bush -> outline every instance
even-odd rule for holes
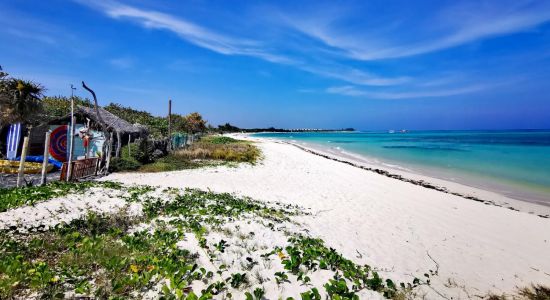
[[[186,159],[182,159],[177,157],[173,155],[169,155],[159,159],[153,163],[144,165],[139,168],[139,172],[160,172],[173,171],[185,169],[191,169],[199,167],[203,165]]]
[[[154,161],[153,157],[154,147],[153,142],[148,139],[141,139],[137,141],[128,145],[122,147],[121,152],[121,158],[128,160],[133,160],[138,162],[141,164],[145,164],[150,163]],[[128,149],[130,149],[130,153],[129,155]]]
[[[109,171],[112,172],[133,171],[137,170],[138,169],[143,165],[139,163],[139,162],[133,159],[125,158],[112,158],[109,167]]]

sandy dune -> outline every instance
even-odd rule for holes
[[[429,298],[467,299],[490,292],[513,292],[517,286],[550,282],[550,220],[532,214],[484,204],[386,177],[348,165],[311,154],[290,145],[263,140],[258,143],[265,157],[261,163],[255,166],[245,165],[235,168],[222,167],[151,174],[128,173],[111,175],[104,179],[130,183],[208,189],[218,192],[232,192],[261,200],[294,203],[311,209],[315,214],[302,220],[313,234],[323,238],[327,243],[358,263],[366,263],[380,270],[383,275],[399,281],[412,281],[413,276],[421,277],[430,270],[438,270],[438,276],[432,277],[432,288],[425,289]]]

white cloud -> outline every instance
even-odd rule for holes
[[[290,59],[283,56],[271,53],[263,49],[261,44],[256,41],[232,37],[218,33],[183,19],[164,13],[146,10],[114,2],[99,2],[92,4],[80,2],[100,10],[110,17],[116,19],[128,19],[136,22],[146,28],[165,30],[172,32],[176,34],[183,39],[193,44],[221,54],[230,55],[244,55],[257,57],[271,62],[280,63],[291,63]]]
[[[332,94],[336,94],[348,96],[359,97],[374,99],[386,99],[390,100],[423,98],[446,97],[472,93],[482,91],[494,87],[491,85],[476,84],[452,88],[447,88],[439,90],[402,91],[400,92],[372,92],[357,88],[353,86],[342,86],[330,87],[326,89],[326,92]]]
[[[233,37],[221,34],[178,17],[159,12],[145,10],[114,2],[101,2],[101,4],[92,4],[81,2],[103,12],[112,18],[119,19],[127,19],[138,22],[141,26],[148,28],[167,30],[176,34],[185,40],[196,45],[224,55],[242,55],[256,57],[274,63],[289,65],[310,73],[325,77],[341,80],[360,85],[387,85],[400,84],[410,79],[405,77],[393,78],[382,77],[359,70],[338,65],[324,66],[313,63],[305,63],[299,59],[290,58],[266,49],[265,43],[248,39]],[[111,64],[120,67],[129,67],[128,62],[120,60],[112,60]]]
[[[436,28],[404,28],[400,28],[391,32],[384,34],[382,38],[375,32],[383,30],[382,25],[374,30],[370,28],[364,28],[360,31],[351,31],[347,28],[338,27],[332,18],[327,20],[322,18],[313,19],[292,17],[287,17],[283,19],[287,24],[299,31],[323,42],[328,46],[340,49],[343,54],[351,58],[361,60],[374,60],[405,57],[433,52],[450,48],[480,40],[525,31],[550,21],[550,7],[549,2],[540,1],[537,5],[513,5],[496,1],[489,9],[480,6],[460,6],[452,7],[442,12],[440,16],[428,23]],[[415,41],[401,41],[398,37],[405,36],[417,36]],[[414,30],[429,32],[425,34],[414,33]],[[435,36],[432,32],[438,32]]]
[[[408,82],[412,79],[408,77],[386,77],[380,76],[366,72],[357,69],[340,66],[332,66],[328,67],[318,66],[301,66],[300,68],[305,71],[325,77],[337,79],[358,85],[377,86],[386,86],[403,84]]]

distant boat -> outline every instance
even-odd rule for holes
[[[389,130],[388,133],[395,133],[395,130]]]
[[[402,133],[406,133],[409,131],[407,130],[403,129],[399,131]]]

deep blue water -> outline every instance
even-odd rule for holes
[[[550,204],[550,130],[520,130],[516,131],[413,131],[404,133],[374,132],[339,132],[317,133],[260,133],[255,136],[291,140],[318,145],[377,159],[385,163],[394,164],[415,170],[429,171],[427,175],[444,174],[445,179],[454,178],[483,186],[495,183],[508,194],[512,190],[536,194],[538,199],[547,200]]]

